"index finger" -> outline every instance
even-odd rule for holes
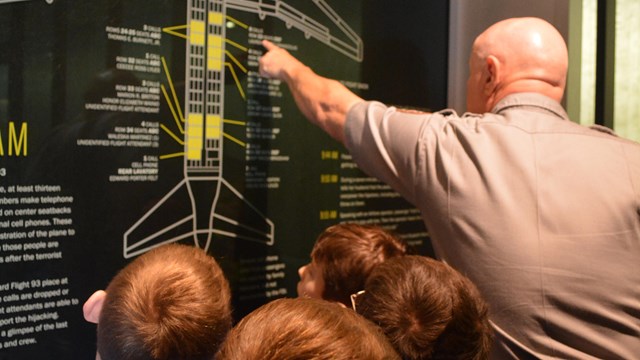
[[[278,48],[279,47],[271,42],[271,41],[264,39],[263,38],[262,43],[263,46],[266,50],[270,51],[270,50]]]

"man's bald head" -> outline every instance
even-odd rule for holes
[[[467,86],[467,111],[480,113],[490,111],[500,99],[510,94],[520,92],[537,92],[552,98],[560,102],[564,92],[568,63],[568,57],[566,45],[560,33],[549,22],[536,18],[512,18],[494,24],[477,37],[474,43],[469,63],[470,75]]]

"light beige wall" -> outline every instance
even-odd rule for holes
[[[596,81],[597,21],[597,0],[570,0],[569,19],[569,31],[568,44],[570,64],[565,95],[567,112],[573,121],[586,125],[591,125],[595,123]]]
[[[640,142],[640,0],[616,0],[613,13],[613,19],[609,16],[607,27],[607,31],[615,30],[613,44],[613,57],[608,57],[607,70],[607,76],[612,76],[613,80],[606,83],[610,87],[605,90],[607,97],[605,108],[606,123],[612,126],[618,135]]]

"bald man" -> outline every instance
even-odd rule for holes
[[[495,338],[492,358],[640,359],[640,145],[617,137],[608,131],[586,128],[570,121],[560,104],[564,90],[568,63],[566,45],[554,26],[538,18],[516,18],[496,23],[476,38],[469,64],[467,111],[461,118],[453,110],[416,114],[359,98],[338,82],[319,76],[284,50],[265,40],[266,54],[260,59],[260,74],[285,81],[304,115],[346,146],[362,170],[386,182],[421,210],[437,255],[472,280],[488,302]]]

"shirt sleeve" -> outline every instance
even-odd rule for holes
[[[388,107],[378,102],[362,102],[353,106],[348,113],[345,128],[345,145],[355,161],[362,170],[371,176],[376,177],[389,185],[409,201],[413,202],[415,197],[416,177],[419,170],[419,140],[422,129],[431,114],[412,114],[400,112],[395,107]]]

